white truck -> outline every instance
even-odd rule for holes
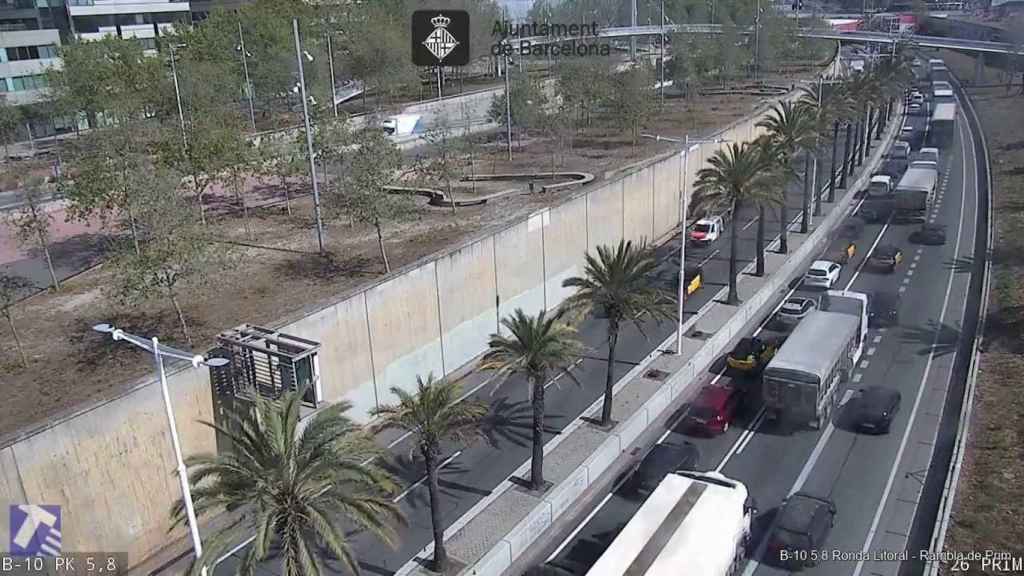
[[[666,476],[601,555],[585,576],[729,576],[737,573],[745,558],[750,536],[752,518],[757,511],[745,485],[715,472],[676,471]]]
[[[388,117],[381,122],[381,127],[387,135],[396,138],[418,134],[423,132],[422,116],[417,114],[401,114]]]
[[[875,175],[871,177],[867,190],[868,197],[873,198],[886,198],[890,196],[893,190],[893,178],[888,175]]]
[[[705,246],[719,239],[724,230],[724,219],[720,216],[710,216],[699,220],[694,224],[689,233],[689,240],[691,244],[698,246]]]
[[[927,215],[927,211],[934,197],[938,179],[938,172],[934,167],[917,164],[910,167],[898,183],[894,194],[895,204],[895,220],[903,222],[925,221]]]

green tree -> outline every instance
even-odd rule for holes
[[[637,65],[615,75],[612,82],[612,87],[609,100],[609,109],[614,116],[618,125],[629,132],[634,147],[639,139],[642,126],[648,121],[654,109],[653,70],[649,65]]]
[[[694,195],[694,205],[698,207],[706,207],[714,209],[725,207],[731,210],[732,214],[739,214],[743,206],[777,200],[779,192],[762,183],[771,167],[765,155],[751,143],[732,143],[716,151],[708,161],[709,167],[703,168],[698,172]],[[737,230],[739,226],[730,226],[729,288],[727,303],[734,305],[740,303],[737,287]]]
[[[23,246],[32,246],[40,250],[44,256],[50,277],[53,290],[58,291],[62,288],[55,272],[50,249],[52,216],[46,211],[45,203],[48,199],[46,187],[42,179],[38,177],[30,177],[21,182],[21,187],[24,205],[7,213],[5,218],[14,230],[19,242]]]
[[[422,137],[430,146],[430,155],[421,162],[421,172],[431,179],[442,184],[445,188],[447,197],[451,202],[452,214],[457,213],[453,191],[453,182],[459,181],[463,175],[464,165],[463,156],[467,152],[468,144],[457,137],[454,126],[447,116],[440,116],[434,125],[423,133]]]
[[[510,112],[512,127],[516,133],[517,138],[521,138],[521,133],[541,126],[548,104],[548,99],[542,84],[536,79],[519,75],[513,75],[510,79],[510,108],[506,110],[506,96],[503,92],[495,95],[492,100],[488,113],[489,118],[504,128],[508,123],[508,112]]]
[[[780,166],[789,167],[798,151],[813,149],[815,137],[815,126],[811,117],[807,114],[806,109],[788,101],[781,101],[773,105],[768,115],[757,122],[756,126],[765,129],[768,133],[777,155]],[[780,253],[788,253],[788,232],[789,222],[787,206],[784,200],[780,203]],[[804,191],[804,206],[808,205],[809,190],[805,184]],[[808,178],[810,174],[805,174],[803,178]]]
[[[582,58],[571,58],[558,60],[554,68],[555,84],[555,93],[561,101],[561,105],[575,112],[577,130],[591,125],[593,115],[609,97],[612,72],[609,59],[600,57],[586,57]]]
[[[432,375],[428,375],[426,381],[417,376],[417,389],[415,394],[411,394],[397,387],[392,387],[391,391],[398,399],[398,403],[393,405],[383,405],[372,410],[371,414],[380,419],[374,426],[375,430],[398,429],[413,435],[425,465],[430,505],[434,544],[433,570],[443,574],[448,566],[448,557],[444,542],[444,528],[441,517],[438,471],[442,453],[442,443],[447,442],[465,443],[478,433],[480,424],[487,412],[487,405],[477,400],[459,400],[459,383],[442,380],[435,381]]]
[[[22,116],[18,107],[10,104],[5,96],[0,95],[0,139],[2,139],[4,148],[4,156],[7,157],[9,153],[9,145],[13,142],[22,123]]]
[[[375,227],[379,250],[387,274],[391,268],[386,249],[383,230],[386,225],[405,218],[413,212],[415,207],[411,198],[405,195],[387,193],[384,188],[392,183],[402,166],[402,156],[400,151],[383,133],[373,130],[363,130],[349,136],[341,154],[335,158],[343,175],[327,188],[327,208],[336,214],[347,213],[353,220]]]
[[[394,524],[405,524],[401,512],[388,496],[396,490],[394,478],[370,461],[381,454],[370,436],[345,415],[352,405],[344,400],[321,409],[302,427],[300,421],[303,389],[271,402],[257,395],[254,407],[228,413],[226,426],[203,422],[229,439],[233,447],[230,451],[190,457],[187,462],[196,514],[201,517],[228,511],[240,515],[213,538],[201,562],[195,562],[190,573],[195,576],[227,550],[238,527],[257,536],[245,551],[236,574],[253,574],[257,564],[275,555],[279,560],[281,573],[288,576],[320,576],[328,573],[322,559],[327,553],[340,561],[354,574],[361,573],[342,523],[347,520],[392,545],[395,540]],[[184,524],[187,519],[183,500],[177,500],[170,513],[176,527]]]
[[[488,347],[479,366],[480,370],[492,370],[499,374],[500,382],[515,373],[526,378],[532,405],[532,452],[530,485],[533,490],[542,490],[545,485],[543,474],[544,446],[545,387],[552,372],[561,372],[575,380],[575,376],[569,371],[570,364],[583,352],[583,347],[577,339],[573,328],[564,322],[564,311],[549,314],[542,310],[536,316],[532,316],[517,308],[511,315],[502,319],[501,324],[510,335],[495,333],[490,336]]]
[[[146,136],[139,131],[137,126],[124,125],[113,127],[101,133],[94,133],[76,143],[67,162],[69,177],[60,182],[59,189],[69,202],[69,216],[83,221],[98,215],[106,228],[113,221],[123,225],[130,233],[135,253],[141,254],[137,216],[139,201],[150,191],[153,168],[145,148]]]
[[[125,305],[133,305],[153,297],[164,298],[173,308],[184,338],[191,346],[192,337],[180,300],[191,289],[211,281],[232,264],[222,247],[215,248],[201,236],[199,226],[191,215],[188,205],[175,191],[181,175],[166,171],[155,171],[150,178],[151,193],[141,197],[137,210],[141,241],[137,246],[139,251],[121,248],[112,260],[115,273],[115,281],[112,287],[115,296]]]
[[[602,409],[601,424],[607,426],[611,424],[616,348],[622,324],[631,323],[644,335],[642,317],[649,315],[657,321],[673,317],[673,297],[651,280],[657,266],[653,252],[645,244],[635,245],[630,241],[620,241],[617,247],[598,245],[596,258],[591,252],[585,255],[584,276],[567,278],[562,286],[575,288],[576,292],[564,302],[563,306],[572,311],[583,312],[597,309],[607,320],[607,336],[608,350],[604,399]]]
[[[355,77],[363,81],[365,86],[383,97],[385,103],[419,85],[419,71],[413,64],[409,56],[410,34],[407,15],[404,10],[394,12],[387,2],[362,3],[358,10],[353,10],[342,26],[339,40],[342,64]]]
[[[0,309],[8,323],[19,357],[22,367],[28,367],[28,362],[13,316],[13,306],[26,290],[33,288],[33,284],[23,277],[10,275],[0,272]]]

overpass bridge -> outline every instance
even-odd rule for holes
[[[814,29],[798,31],[798,37],[835,40],[847,43],[874,44],[890,45],[894,44],[912,44],[924,48],[950,49],[978,54],[1020,54],[1010,43],[961,39],[912,34],[892,34],[881,32],[860,31],[848,32]],[[571,41],[584,42],[603,39],[628,38],[642,36],[655,36],[670,33],[720,34],[724,26],[716,24],[672,24],[663,26],[654,25],[618,27],[601,29],[597,36],[579,37],[560,37],[540,36],[508,39],[508,43],[518,52],[524,46],[539,45]],[[753,26],[733,28],[740,34],[748,35],[753,33]]]

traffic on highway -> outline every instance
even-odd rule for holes
[[[904,128],[878,172],[895,185],[864,191],[828,247],[759,327],[743,338],[704,380],[649,453],[641,456],[632,471],[538,553],[531,573],[590,576],[697,574],[744,574],[897,575],[902,564],[923,560],[911,545],[923,487],[957,355],[957,339],[968,299],[978,197],[977,166],[979,158],[969,124],[956,98],[925,82],[945,69],[940,60],[920,66],[920,90],[908,94]],[[730,509],[719,494],[734,494],[744,504]]]

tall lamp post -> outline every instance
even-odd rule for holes
[[[313,139],[309,114],[302,58],[303,54],[300,42],[298,18],[294,18],[293,23],[293,30],[299,76],[299,84],[303,110],[304,125],[306,134],[307,151],[310,165],[310,174],[314,198],[314,209],[317,229],[318,251],[320,255],[325,254],[323,225],[321,211],[319,190],[316,173]]]
[[[254,109],[254,92],[252,82],[251,84],[247,63],[247,58],[251,55],[247,53],[245,46],[241,20],[238,23],[239,41],[239,45],[238,49],[241,55],[248,99],[249,109],[252,128],[255,133],[256,127]]]
[[[196,368],[200,366],[219,367],[227,365],[229,360],[222,358],[207,358],[160,344],[156,336],[149,339],[128,333],[109,324],[99,324],[92,327],[95,331],[111,335],[114,341],[126,341],[148,352],[153,355],[168,423],[188,525],[196,559],[200,559],[203,553],[187,470],[183,457],[167,381],[163,358],[168,357],[188,361]],[[202,576],[208,575],[205,565],[202,569]]]
[[[178,77],[176,69],[175,47],[184,47],[184,44],[177,45],[169,43],[170,60],[174,87],[179,118],[180,127],[183,143],[183,151],[187,151],[188,145],[180,91]]]
[[[686,233],[686,222],[688,211],[688,196],[687,192],[688,182],[686,175],[688,171],[688,157],[691,150],[691,145],[699,145],[712,143],[716,144],[729,142],[729,140],[720,138],[708,139],[693,139],[687,134],[683,139],[673,138],[657,135],[641,134],[642,137],[651,138],[657,141],[664,141],[683,144],[682,159],[680,166],[680,238],[679,253],[680,257],[679,286],[677,297],[677,333],[675,354],[682,355],[683,329],[683,309],[685,294],[685,255]]]

